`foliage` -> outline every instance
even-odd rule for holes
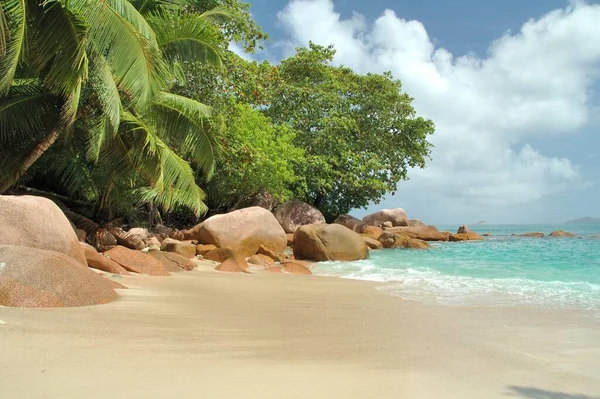
[[[393,79],[390,73],[360,75],[348,68],[332,65],[335,49],[311,44],[309,48],[300,48],[295,55],[274,66],[268,63],[248,62],[230,53],[223,57],[227,72],[225,76],[211,73],[207,67],[195,65],[187,68],[188,81],[195,82],[183,91],[192,98],[203,98],[218,110],[227,108],[230,102],[249,104],[269,118],[273,126],[286,126],[295,133],[294,145],[305,152],[305,161],[294,163],[295,173],[298,177],[290,188],[295,196],[317,207],[330,219],[356,208],[365,207],[371,202],[377,202],[388,192],[394,192],[399,181],[407,179],[408,168],[424,166],[432,145],[426,139],[434,130],[433,122],[417,116],[411,104],[412,100],[402,89],[400,81]]]
[[[332,47],[324,47],[311,44],[309,48],[298,48],[296,55],[283,61],[270,79],[266,97],[262,100],[266,115],[270,116],[274,123],[287,125],[297,132],[296,144],[305,150],[307,160],[296,173],[302,176],[307,190],[304,199],[317,207],[330,219],[355,208],[366,207],[370,201],[377,202],[388,192],[394,192],[399,181],[407,179],[408,167],[424,167],[432,145],[426,139],[434,130],[432,121],[416,116],[409,96],[401,91],[401,82],[393,79],[390,73],[360,75],[348,68],[331,65],[335,52]]]
[[[268,193],[278,200],[283,202],[293,195],[289,188],[298,180],[294,173],[294,166],[302,162],[303,151],[292,144],[295,136],[289,128],[272,124],[262,113],[246,104],[236,104],[225,117],[226,125],[222,136],[223,147],[214,178],[208,183],[209,205],[222,211],[234,209],[248,205],[257,194]]]
[[[111,206],[111,198],[126,197],[136,204],[155,202],[167,210],[183,205],[189,207],[198,215],[206,211],[203,192],[196,183],[192,164],[210,177],[213,171],[217,147],[211,109],[199,102],[169,92],[183,62],[206,62],[220,68],[224,39],[217,24],[228,22],[232,14],[223,8],[201,12],[196,7],[198,0],[108,0],[100,2],[85,0],[8,0],[2,3],[0,15],[0,141],[0,154],[7,172],[0,176],[0,192],[12,183],[59,138],[55,160],[44,173],[52,172],[61,177],[62,188],[69,194],[97,201],[100,210]]]

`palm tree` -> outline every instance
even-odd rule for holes
[[[0,141],[8,152],[3,169],[11,172],[0,176],[0,194],[8,189],[60,138],[67,144],[76,136],[85,138],[85,159],[101,176],[100,205],[107,202],[114,188],[127,177],[138,201],[154,201],[168,210],[177,205],[185,205],[199,214],[205,212],[203,191],[196,185],[189,161],[210,175],[214,167],[216,146],[210,108],[190,99],[169,93],[169,88],[177,78],[180,63],[191,60],[199,60],[220,66],[223,40],[214,22],[229,16],[226,10],[217,9],[202,13],[195,11],[196,1],[190,0],[5,0],[0,5]],[[61,159],[63,168],[74,159],[64,155]]]

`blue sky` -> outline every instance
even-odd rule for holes
[[[415,100],[414,105],[418,112],[434,120],[437,127],[433,159],[427,169],[411,171],[409,182],[400,182],[396,196],[386,197],[381,204],[353,212],[357,216],[385,207],[404,207],[410,215],[431,223],[472,223],[483,219],[491,223],[515,223],[560,222],[584,216],[599,216],[600,175],[600,6],[598,1],[486,1],[464,0],[447,1],[337,0],[301,0],[283,1],[254,0],[250,11],[271,38],[264,51],[252,57],[275,62],[290,54],[295,46],[305,45],[311,40],[320,44],[334,44],[338,50],[336,63],[347,65],[362,73],[390,70],[403,81],[404,88]]]

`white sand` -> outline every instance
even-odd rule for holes
[[[600,322],[571,312],[508,308],[453,308],[418,304],[382,294],[370,283],[328,278],[282,275],[236,275],[199,271],[166,277],[132,276],[117,280],[130,287],[118,301],[102,306],[60,309],[0,309],[0,373],[0,398],[432,398],[494,398],[579,399],[600,398]]]

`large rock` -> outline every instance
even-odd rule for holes
[[[162,263],[150,256],[139,251],[129,249],[122,246],[117,246],[104,253],[111,259],[116,262],[126,269],[126,270],[140,274],[145,274],[153,276],[168,276],[169,274],[165,269]]]
[[[281,266],[281,270],[286,273],[301,275],[312,275],[312,273],[310,269],[304,265],[299,263],[291,262],[287,262],[289,263],[286,263]]]
[[[294,245],[293,252],[295,258],[319,261],[337,260],[342,261],[350,261],[354,260],[367,259],[369,255],[367,244],[359,234],[339,224],[315,224],[303,226],[298,229],[294,235]]]
[[[477,241],[482,240],[482,238],[478,233],[474,232],[469,232],[465,233],[459,233],[450,235],[449,240],[450,241],[454,242],[463,241]]]
[[[360,234],[371,238],[375,240],[377,240],[382,233],[383,233],[383,229],[379,227],[373,226],[366,226],[360,233]]]
[[[252,256],[246,261],[249,263],[255,265],[261,266],[265,268],[274,267],[275,265],[275,261],[271,258],[268,256],[261,254],[257,254]]]
[[[197,265],[189,259],[177,253],[169,252],[156,251],[152,251],[147,254],[161,263],[167,272],[177,272],[188,271],[193,270]]]
[[[87,266],[86,258],[75,233],[68,219],[56,204],[50,200],[42,197],[32,196],[0,196],[0,245],[10,245],[30,247],[62,253],[71,257],[83,265]]]
[[[8,245],[0,245],[0,305],[15,307],[63,307],[86,306],[107,303],[119,297],[112,287],[110,282],[71,257],[61,253],[28,247]]]
[[[168,238],[162,241],[161,247],[161,251],[170,252],[178,254],[188,259],[195,258],[197,251],[197,246],[191,242],[184,242],[176,240],[171,238]]]
[[[107,257],[97,252],[95,248],[90,245],[84,243],[80,243],[84,251],[85,256],[89,267],[104,271],[109,273],[123,275],[127,275],[130,273],[120,265]]]
[[[273,213],[275,217],[286,233],[294,233],[300,226],[311,224],[325,223],[325,219],[322,213],[317,209],[297,199],[293,199],[277,207]]]
[[[470,228],[466,225],[462,225],[458,228],[457,233],[458,234],[466,234],[471,232]]]
[[[381,227],[383,223],[389,221],[393,223],[396,219],[401,217],[406,218],[406,213],[404,209],[400,208],[393,209],[384,209],[375,213],[368,215],[363,218],[363,222],[368,225],[371,225]]]
[[[343,214],[338,217],[333,223],[339,224],[346,227],[351,230],[358,232],[362,231],[367,226],[362,220],[347,214]]]
[[[400,226],[385,230],[394,234],[402,233],[410,237],[426,241],[448,241],[450,236],[450,232],[441,232],[437,230],[434,226]]]
[[[386,231],[379,237],[379,241],[384,248],[396,248],[419,249],[428,249],[432,247],[425,241],[411,237],[404,233],[396,234]]]
[[[383,249],[383,246],[381,242],[377,240],[367,236],[362,235],[363,239],[369,248],[373,250],[379,249]]]
[[[186,239],[197,240],[203,244],[212,244],[222,248],[228,248],[243,256],[250,256],[256,254],[260,245],[264,245],[275,252],[283,252],[287,244],[286,233],[272,213],[262,207],[251,207],[212,217],[191,229],[186,234]]]
[[[558,231],[554,231],[549,234],[550,237],[576,237],[576,234],[575,234],[561,230],[556,230]]]

